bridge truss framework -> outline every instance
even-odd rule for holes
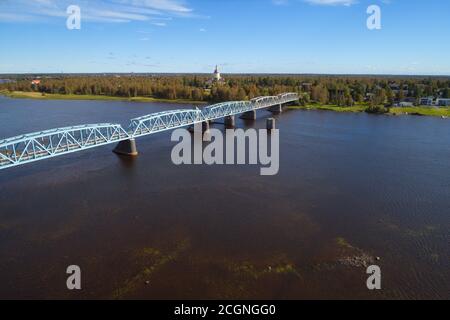
[[[132,139],[182,127],[190,126],[195,124],[257,110],[285,104],[298,100],[298,93],[286,93],[277,96],[261,97],[246,101],[237,101],[221,103],[209,106],[202,109],[191,109],[173,110],[151,114],[140,118],[132,119],[128,131],[119,124],[95,124],[61,128],[32,133],[6,139],[0,141],[0,170],[79,151]]]

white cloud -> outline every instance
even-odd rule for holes
[[[193,9],[187,6],[183,0],[98,0],[94,1],[84,0],[78,0],[77,4],[81,9],[82,19],[90,21],[105,22],[125,22],[155,20],[171,20],[171,17],[182,16],[193,16]],[[67,17],[66,9],[69,5],[73,4],[73,0],[17,0],[13,1],[0,1],[0,21],[14,22],[33,21],[38,21],[48,17]],[[154,24],[160,26],[165,23],[159,22]]]
[[[98,17],[105,18],[120,19],[130,21],[144,21],[149,20],[149,17],[145,15],[131,13],[127,12],[123,12],[107,10],[93,10],[89,12],[89,14],[92,18]]]
[[[152,24],[159,27],[163,27],[167,26],[167,23],[163,22],[152,22]]]
[[[182,4],[182,2],[175,0],[115,0],[114,2],[145,8],[150,8],[160,10],[162,11],[177,12],[183,13],[192,12],[193,10]]]
[[[312,5],[331,6],[350,6],[358,2],[356,1],[358,0],[301,0],[301,1],[308,3]],[[290,0],[271,0],[273,4],[279,6],[288,5],[290,2]],[[381,0],[384,2],[388,2],[391,0]]]
[[[315,5],[320,5],[337,6],[341,5],[346,6],[351,6],[351,5],[356,3],[358,1],[354,0],[303,0],[306,2]]]
[[[33,20],[33,16],[21,14],[11,13],[0,13],[0,21],[9,22],[17,22],[15,21],[22,22],[31,21]]]
[[[272,0],[272,3],[276,5],[284,5],[288,4],[288,0]]]

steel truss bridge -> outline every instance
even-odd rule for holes
[[[203,108],[174,110],[156,113],[131,120],[129,127],[126,131],[120,124],[95,124],[61,128],[32,133],[0,140],[0,170],[83,150],[129,140],[169,130],[211,121],[240,114],[277,106],[299,100],[298,93],[285,93],[277,96],[269,96],[256,98],[249,101],[235,101],[216,104]]]

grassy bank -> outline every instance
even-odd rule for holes
[[[407,107],[403,108],[392,108],[390,109],[390,113],[396,115],[403,115],[407,114],[412,115],[431,116],[440,117],[450,117],[450,107],[433,108],[421,107]]]
[[[179,99],[175,100],[163,99],[159,99],[148,97],[134,97],[130,98],[110,96],[100,95],[86,95],[64,94],[44,94],[37,92],[29,92],[17,91],[11,92],[3,90],[0,94],[12,98],[47,100],[89,100],[112,101],[150,102],[170,103],[193,104],[207,104],[203,101],[195,101]],[[450,117],[450,107],[435,108],[423,107],[395,107],[390,109],[388,114],[393,115],[414,115],[423,116],[446,117]],[[332,105],[309,104],[305,106],[290,106],[289,109],[306,110],[321,110],[339,112],[350,112],[354,113],[365,112],[368,106],[367,104],[361,104],[348,107],[343,107]]]
[[[341,107],[334,105],[317,105],[313,104],[315,105],[297,106],[290,106],[289,109],[308,110],[322,110],[340,112],[364,112],[367,107],[366,105],[357,105],[350,107]]]
[[[0,94],[12,98],[26,99],[49,100],[89,100],[112,101],[120,101],[143,102],[153,102],[172,103],[195,104],[204,104],[204,101],[195,101],[179,99],[175,100],[163,99],[159,99],[148,97],[134,97],[130,98],[109,96],[101,95],[87,95],[65,94],[44,94],[37,92],[30,92],[16,91],[12,92],[4,91],[0,91]]]
[[[423,116],[446,117],[450,117],[450,107],[435,108],[423,107],[396,107],[390,109],[388,114],[393,115],[412,115]],[[310,104],[312,105],[300,106],[292,106],[288,109],[307,110],[323,110],[339,112],[365,112],[367,105],[357,105],[350,107],[341,107],[334,105],[322,105]]]

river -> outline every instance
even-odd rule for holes
[[[0,171],[0,298],[114,299],[120,298],[171,299],[317,299],[339,298],[364,299],[450,299],[450,121],[438,118],[406,116],[401,117],[310,111],[287,111],[276,117],[280,135],[280,170],[277,176],[260,176],[258,166],[175,166],[171,161],[170,132],[138,139],[137,144],[140,155],[134,159],[119,157],[111,152],[113,146],[107,146]],[[40,130],[81,124],[111,122],[127,125],[129,119],[157,111],[188,107],[184,105],[109,101],[46,101],[0,98],[0,139]],[[366,268],[370,263],[380,266],[382,274],[382,290],[371,291],[366,288]],[[66,287],[66,267],[77,264],[82,270],[82,291],[69,291]],[[237,121],[237,127],[264,128],[268,113],[259,110],[256,122]]]

